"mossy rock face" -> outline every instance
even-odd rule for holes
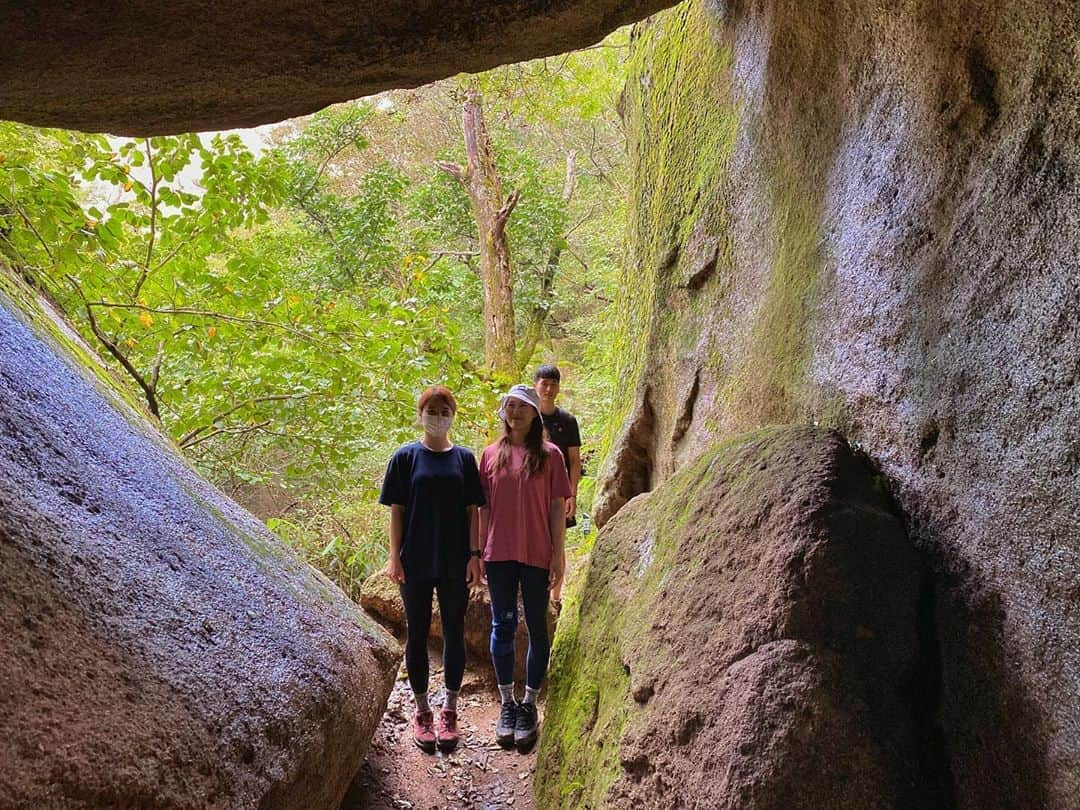
[[[924,806],[911,703],[903,688],[918,674],[917,609],[921,565],[888,498],[877,486],[874,475],[836,433],[813,427],[775,427],[728,439],[650,494],[633,500],[600,532],[587,573],[569,594],[556,638],[536,783],[538,803],[544,807],[598,807],[864,808]]]
[[[649,479],[670,473],[675,456],[695,452],[679,445],[687,430],[675,426],[684,414],[693,422],[695,403],[707,401],[717,387],[711,377],[699,395],[692,385],[704,346],[700,346],[701,321],[714,297],[731,283],[732,263],[728,180],[740,116],[732,95],[732,47],[721,35],[703,3],[684,3],[634,28],[630,71],[621,103],[632,170],[631,205],[629,209],[627,257],[616,305],[619,315],[611,353],[622,387],[637,394],[616,399],[601,453],[607,469],[594,511],[600,525],[633,495],[649,488]]]
[[[1079,616],[1075,583],[1080,579],[1080,493],[1076,426],[1080,420],[1080,294],[1076,261],[1080,248],[1080,73],[1077,69],[1080,3],[1027,0],[941,0],[929,15],[922,4],[835,3],[822,0],[689,0],[637,26],[623,109],[632,171],[629,240],[620,297],[622,331],[614,349],[623,390],[607,440],[594,514],[601,525],[636,495],[655,489],[721,438],[772,423],[803,422],[835,427],[875,459],[937,574],[934,615],[941,651],[940,713],[953,798],[958,807],[1073,807],[1080,792]]]

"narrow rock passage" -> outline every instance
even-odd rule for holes
[[[342,806],[342,810],[442,810],[446,808],[460,808],[532,810],[535,806],[532,796],[533,773],[536,761],[536,749],[525,756],[514,750],[504,751],[494,742],[494,728],[499,712],[498,693],[489,672],[490,662],[469,659],[459,701],[459,724],[463,739],[456,750],[448,755],[422,753],[411,740],[410,725],[414,703],[403,668],[391,694],[386,711],[375,733],[369,753]],[[441,682],[440,647],[430,648],[432,706],[437,711],[443,700]]]

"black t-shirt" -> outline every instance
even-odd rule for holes
[[[406,576],[411,579],[434,579],[450,576],[463,576],[469,556],[469,527],[467,507],[485,503],[475,456],[470,450],[455,446],[443,452],[429,450],[419,441],[397,449],[389,462],[379,500],[383,505],[400,505],[406,507],[401,557]]]
[[[551,415],[542,415],[543,424],[548,434],[550,441],[560,448],[568,474],[570,470],[570,460],[567,450],[571,447],[581,447],[581,441],[578,423],[575,417],[564,409],[558,407]]]

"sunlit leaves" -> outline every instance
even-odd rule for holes
[[[282,127],[270,149],[255,155],[236,134],[119,139],[0,123],[0,258],[47,288],[91,343],[88,304],[102,332],[147,380],[155,376],[163,426],[206,473],[230,492],[273,481],[304,503],[278,529],[345,578],[366,570],[377,551],[312,526],[319,521],[356,521],[370,531],[372,491],[393,447],[415,437],[415,397],[426,384],[442,381],[459,395],[455,440],[476,447],[487,438],[500,385],[482,372],[482,324],[475,221],[460,185],[433,166],[435,158],[462,162],[459,87],[450,80],[429,87],[335,107]],[[624,216],[618,185],[622,149],[614,105],[621,79],[621,43],[617,40],[591,51],[492,71],[479,79],[486,97],[499,168],[507,187],[523,191],[508,230],[516,263],[515,294],[519,317],[526,317],[540,298],[540,280],[553,253],[563,267],[549,301],[552,356],[593,368],[566,387],[582,394],[574,404],[588,432],[606,403],[603,302],[613,294]],[[562,198],[568,150],[580,151],[577,192],[569,205]]]

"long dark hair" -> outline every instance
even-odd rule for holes
[[[531,477],[543,470],[548,458],[548,451],[544,446],[544,429],[542,420],[538,414],[534,419],[524,441],[525,453],[523,468],[526,477]],[[493,467],[493,472],[497,472],[505,467],[509,469],[512,450],[509,425],[504,418],[503,423],[504,434],[498,441],[499,449]]]

